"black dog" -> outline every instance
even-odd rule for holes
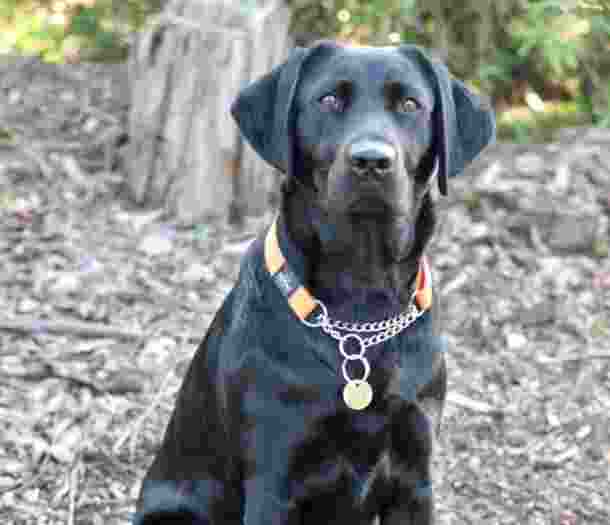
[[[214,319],[186,375],[160,450],[143,483],[135,523],[178,523],[268,525],[393,524],[429,524],[433,522],[431,457],[434,438],[439,429],[446,387],[443,339],[438,335],[436,297],[432,290],[424,250],[436,224],[430,189],[435,177],[443,194],[447,191],[447,177],[458,174],[494,138],[494,117],[466,87],[415,46],[350,48],[322,41],[311,48],[294,50],[288,61],[241,92],[231,111],[246,139],[266,161],[286,173],[279,216],[265,233],[252,243],[242,263],[238,281]]]

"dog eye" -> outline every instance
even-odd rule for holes
[[[335,111],[343,111],[343,104],[342,100],[335,95],[331,94],[327,94],[322,97],[319,101],[321,105],[330,110]]]
[[[407,98],[400,101],[398,106],[398,110],[403,113],[410,113],[416,111],[420,108],[420,104],[413,98]]]

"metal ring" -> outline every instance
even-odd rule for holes
[[[322,309],[322,313],[318,315],[318,321],[308,321],[305,319],[301,319],[302,323],[309,327],[314,328],[322,326],[327,318],[328,318],[328,314],[327,310],[325,306],[320,300],[314,299],[314,303]]]
[[[349,333],[342,337],[339,343],[339,350],[342,356],[347,360],[356,360],[362,358],[366,349],[365,348],[363,339],[357,334],[353,333]],[[355,338],[358,342],[360,346],[360,350],[359,353],[349,354],[345,351],[344,346],[345,342],[350,338]]]
[[[370,365],[368,361],[365,357],[359,357],[358,359],[363,363],[364,369],[364,376],[358,381],[366,381],[370,374],[371,369]],[[346,382],[355,381],[348,376],[347,369],[347,364],[349,360],[345,359],[342,364],[342,370],[343,376]]]

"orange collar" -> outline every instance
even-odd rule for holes
[[[266,267],[273,280],[287,300],[292,310],[300,320],[305,320],[316,307],[316,300],[302,284],[288,265],[287,261],[281,251],[277,235],[277,216],[268,230],[265,240],[264,254]],[[431,278],[428,260],[426,256],[421,256],[419,263],[419,267],[416,279],[415,301],[421,310],[427,310],[432,305],[432,297]]]

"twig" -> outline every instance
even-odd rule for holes
[[[60,163],[65,173],[77,186],[91,190],[92,185],[90,180],[84,174],[80,167],[78,162],[74,156],[70,155],[65,155],[60,157]]]
[[[0,495],[5,493],[14,491],[18,489],[22,491],[27,488],[37,484],[37,483],[46,473],[45,468],[47,464],[50,460],[50,454],[45,454],[41,464],[37,468],[37,472],[32,476],[28,479],[21,479],[11,486],[0,489]]]
[[[492,406],[486,403],[472,399],[457,392],[451,391],[447,394],[447,401],[454,404],[479,413],[490,414],[500,414],[504,412],[500,409]]]
[[[166,392],[167,385],[174,372],[173,367],[165,376],[151,404],[146,409],[142,415],[124,432],[122,436],[118,439],[113,448],[113,453],[118,455],[118,453],[125,442],[131,437],[131,449],[135,449],[135,442],[141,428],[146,420],[156,408],[159,403]]]
[[[96,147],[103,146],[104,156],[104,162],[103,166],[105,171],[110,171],[112,167],[112,163],[116,153],[118,138],[126,132],[122,127],[117,124],[112,126],[101,133],[98,136],[90,148],[91,149]]]
[[[76,505],[76,493],[78,482],[78,475],[80,467],[80,460],[75,467],[71,470],[70,477],[70,485],[69,504],[69,508],[68,525],[74,525],[75,521],[74,519],[75,515]]]
[[[470,279],[469,275],[467,271],[461,271],[457,276],[445,285],[440,294],[444,296],[453,293],[461,289]]]
[[[146,336],[142,333],[118,328],[97,323],[91,323],[69,320],[51,320],[21,317],[14,319],[0,318],[0,330],[5,330],[22,332],[30,334],[43,332],[66,333],[88,336],[116,338],[135,340],[140,340]]]
[[[37,163],[42,173],[43,177],[50,181],[54,179],[54,171],[52,167],[46,162],[42,155],[30,147],[23,144],[23,142],[16,140],[14,145],[30,158]]]
[[[102,146],[106,146],[107,144],[112,143],[125,132],[124,128],[117,124],[107,128],[97,136],[93,142],[88,148],[92,149],[98,147]]]
[[[101,120],[105,120],[111,123],[115,126],[120,126],[120,122],[118,118],[113,115],[102,110],[96,107],[91,105],[87,105],[83,110],[84,113],[88,113],[92,114],[96,117]]]
[[[542,356],[538,358],[538,362],[542,364],[559,364],[583,361],[598,360],[610,359],[610,351],[603,350],[597,351],[582,352],[582,348],[582,346],[577,346],[569,349],[562,353],[569,354],[556,357],[550,357]],[[580,352],[578,355],[568,355],[573,352]]]
[[[534,464],[540,467],[553,468],[558,468],[564,463],[579,455],[579,450],[578,446],[574,445],[565,451],[561,453],[551,457],[536,457],[532,458]]]
[[[605,352],[601,351],[599,352],[594,352],[586,353],[580,356],[575,356],[563,357],[557,358],[557,361],[562,363],[576,361],[587,360],[606,359],[610,359],[610,352]]]
[[[551,252],[547,245],[543,242],[541,234],[539,228],[535,224],[531,224],[529,230],[530,239],[531,243],[535,250],[541,254],[547,255]]]
[[[49,142],[39,143],[38,147],[46,151],[61,152],[80,152],[88,146],[86,144],[78,142],[61,142],[47,141]]]
[[[30,371],[23,374],[16,373],[12,373],[11,377],[18,378],[23,381],[32,381],[39,382],[48,378],[54,378],[74,383],[77,387],[88,388],[95,394],[100,395],[106,393],[107,389],[102,388],[90,380],[72,375],[63,374],[57,370],[51,362],[44,361],[42,370],[36,371]]]
[[[13,511],[13,516],[18,516],[22,518],[21,523],[30,523],[37,522],[40,517],[44,515],[46,519],[53,518],[61,523],[65,518],[65,511],[61,511],[50,508],[49,505],[41,504],[37,506],[36,505],[20,502],[19,503],[15,503],[10,506],[10,510]],[[31,516],[34,518],[30,521],[24,518],[27,516]],[[3,506],[3,510],[8,506]],[[13,524],[16,521],[12,521]]]

